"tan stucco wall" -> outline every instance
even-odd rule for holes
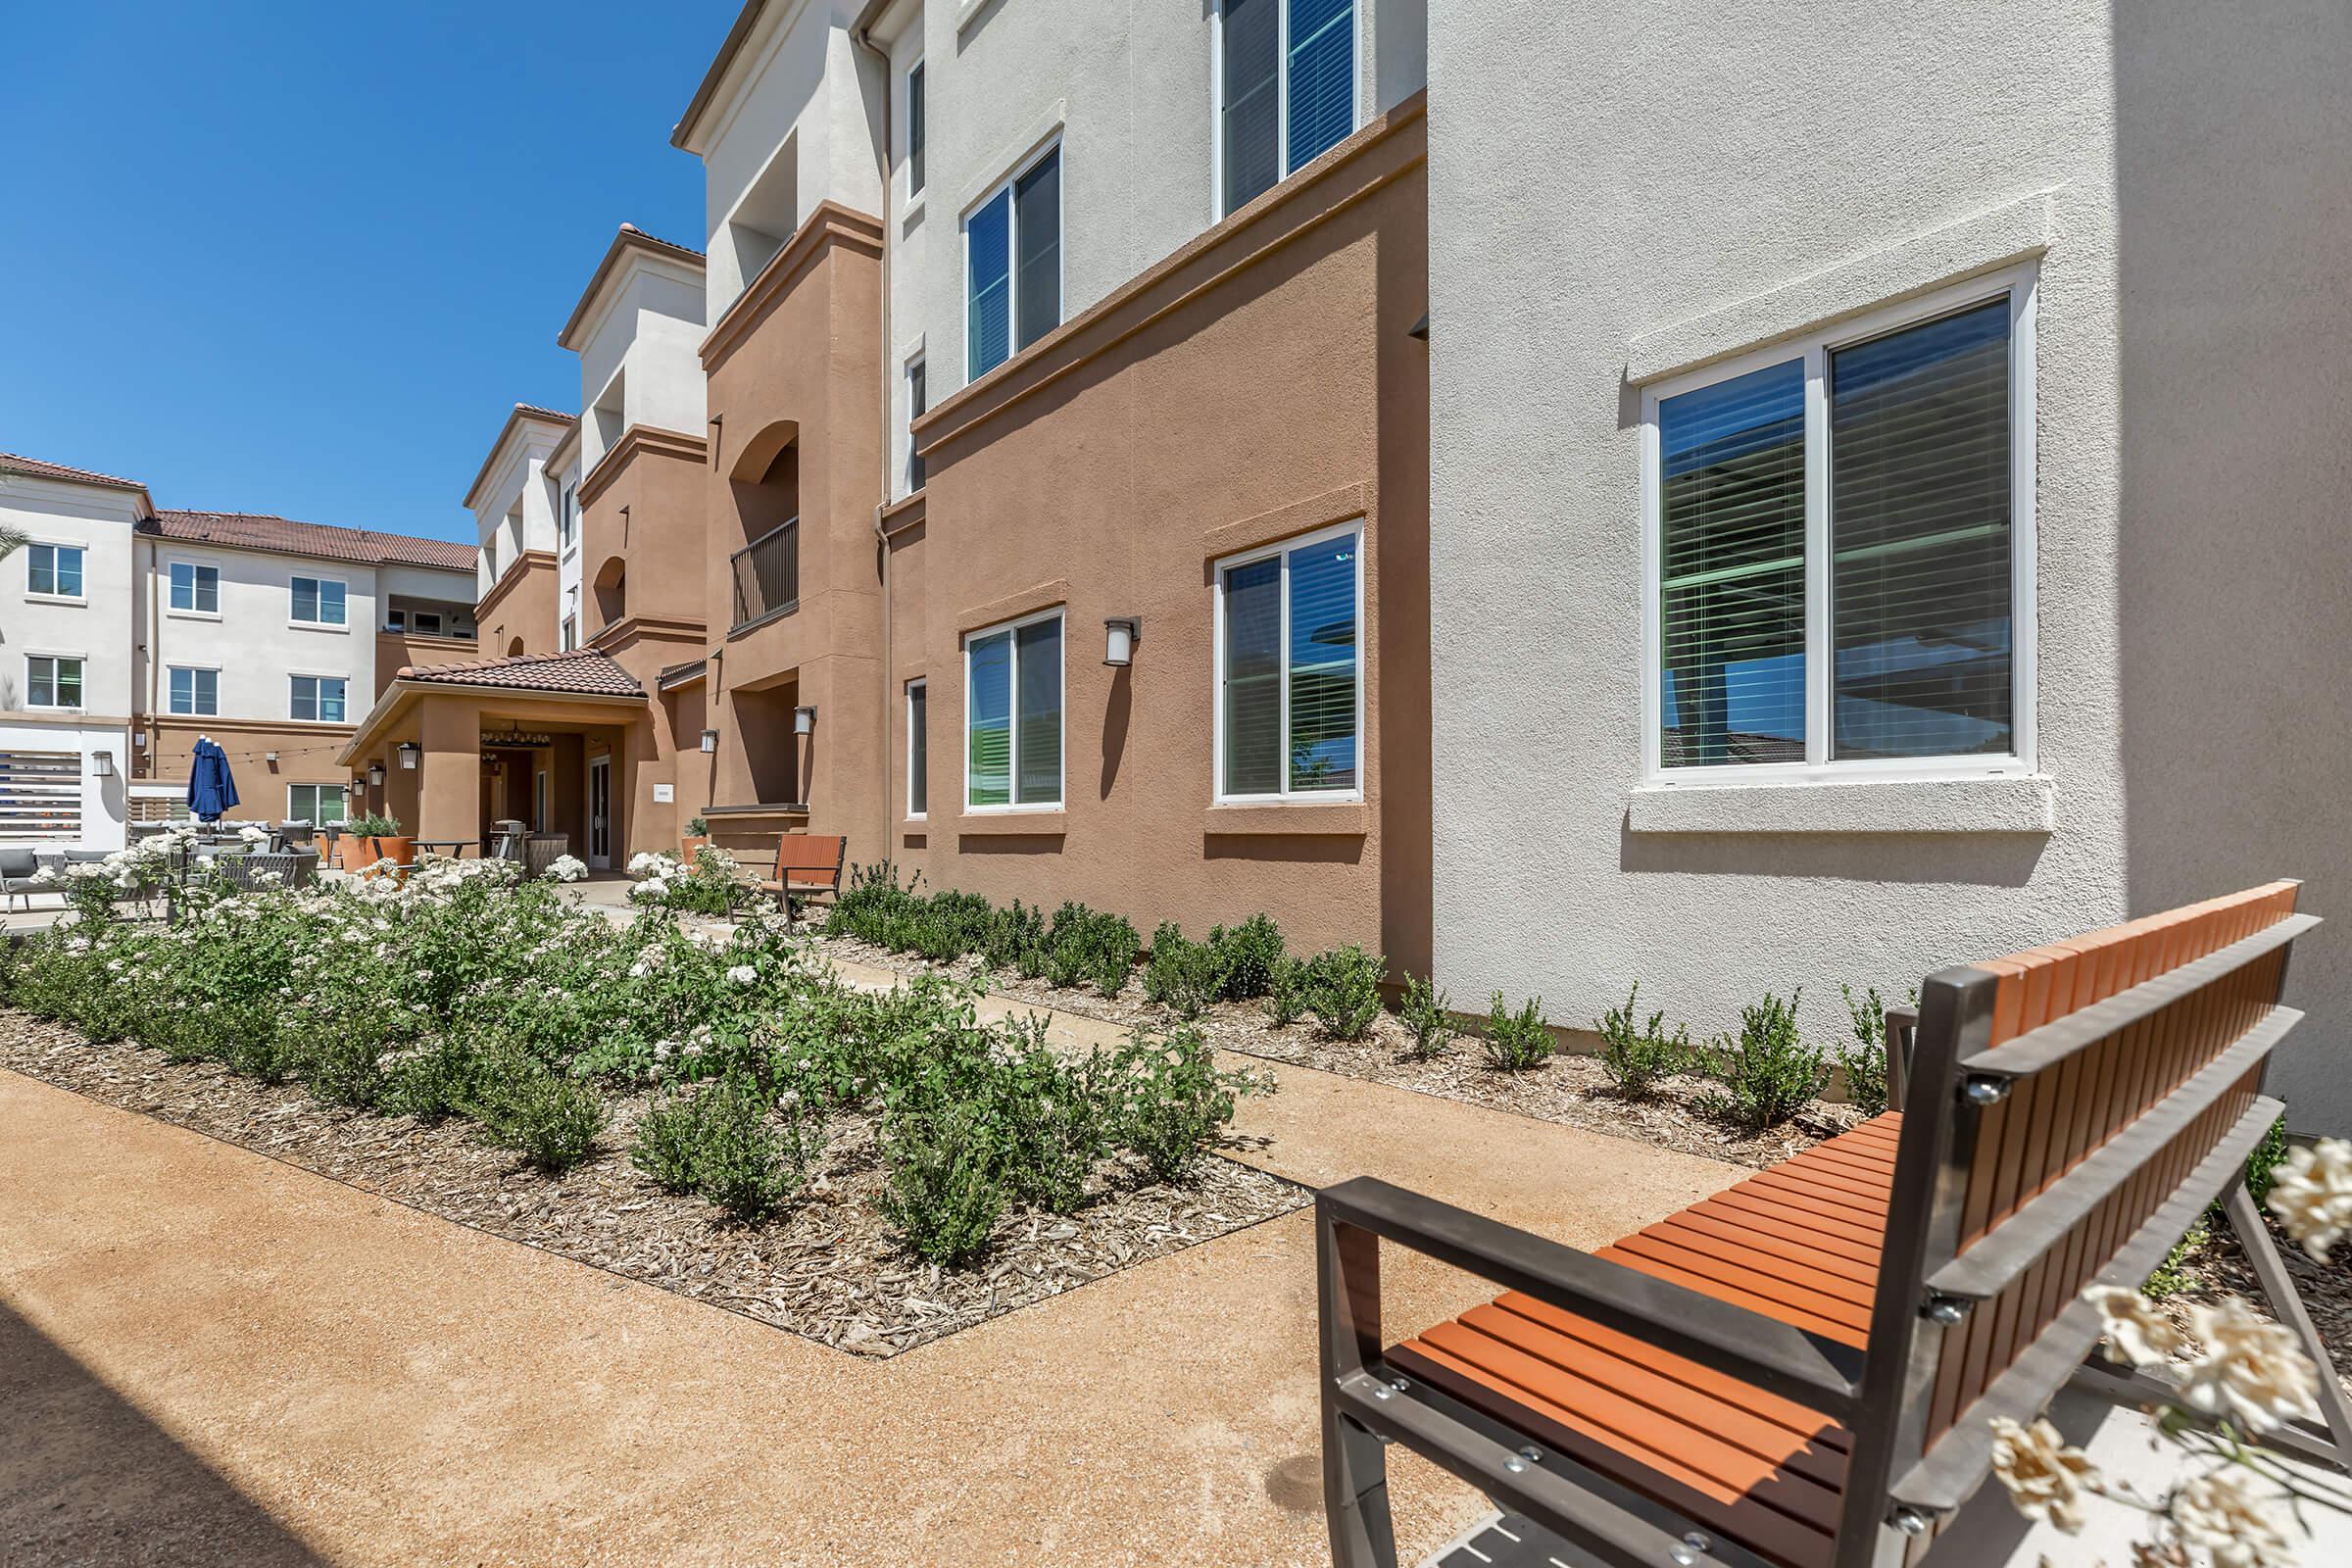
[[[353,726],[208,717],[149,717],[136,721],[149,737],[150,777],[185,785],[191,773],[193,748],[200,735],[208,735],[227,753],[240,803],[226,814],[230,820],[278,821],[288,816],[288,784],[352,784],[352,772],[335,760],[354,733]],[[351,798],[357,809],[362,804],[363,789],[355,788]],[[265,759],[269,752],[278,753],[275,763]]]
[[[400,668],[466,662],[492,656],[484,645],[477,640],[378,631],[376,641],[374,685],[368,698],[370,703],[390,685]]]
[[[545,551],[527,551],[516,560],[476,607],[476,624],[480,638],[478,658],[506,657],[513,654],[541,654],[557,652],[560,639],[559,573],[556,556]]]
[[[583,640],[591,640],[609,624],[598,590],[615,565],[624,572],[625,615],[703,624],[707,584],[705,443],[700,439],[634,426],[580,486]]]
[[[916,432],[930,469],[922,523],[894,549],[891,723],[898,730],[904,679],[929,679],[930,813],[921,830],[899,829],[893,848],[935,886],[1054,905],[1067,897],[1127,914],[1143,929],[1170,917],[1195,932],[1264,909],[1301,949],[1358,940],[1419,973],[1428,965],[1427,347],[1409,334],[1426,308],[1425,133],[1419,98],[1355,137],[1335,160],[1183,251],[929,416]],[[1359,648],[1364,706],[1362,804],[1213,807],[1213,561],[1354,517],[1365,519],[1365,607]],[[1064,607],[1064,806],[1061,811],[996,815],[962,811],[963,633],[1055,604]],[[1104,618],[1140,615],[1144,632],[1131,669],[1102,664]],[[890,801],[904,802],[903,742],[894,735]]]

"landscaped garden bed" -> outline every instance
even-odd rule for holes
[[[1220,1068],[1198,1034],[1148,1035],[1081,1057],[1051,1050],[1036,1026],[977,1022],[970,989],[928,977],[882,997],[841,986],[772,920],[751,920],[723,938],[690,931],[659,911],[619,928],[495,862],[441,862],[409,878],[243,894],[199,880],[168,926],[115,919],[100,877],[76,885],[77,916],[10,955],[0,1064],[231,1141],[408,1203],[869,1354],[888,1354],[1113,1271],[1300,1206],[1301,1191],[1214,1154],[1240,1095],[1264,1086]]]

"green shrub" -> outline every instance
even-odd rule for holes
[[[1822,1052],[1802,1041],[1796,1019],[1801,987],[1786,1002],[1768,993],[1761,1002],[1744,1007],[1739,1036],[1719,1036],[1702,1051],[1705,1068],[1718,1085],[1701,1098],[1697,1108],[1753,1133],[1784,1123],[1813,1101],[1827,1081],[1830,1067]]]
[[[1448,1021],[1450,997],[1436,989],[1433,980],[1408,976],[1399,1010],[1399,1018],[1414,1034],[1413,1044],[1407,1048],[1407,1054],[1416,1059],[1432,1059],[1446,1051],[1453,1035]]]
[[[1042,964],[1047,928],[1043,909],[1026,906],[1016,899],[1008,907],[993,910],[979,947],[984,961],[992,970],[1011,970],[1033,978],[1043,970],[1028,968],[1029,964]]]
[[[633,1165],[663,1190],[680,1195],[694,1191],[698,1182],[698,1151],[701,1116],[699,1095],[672,1093],[657,1098],[640,1122],[628,1154]]]
[[[951,1267],[972,1262],[987,1250],[993,1226],[1007,1204],[1006,1182],[983,1134],[981,1107],[952,1102],[930,1109],[895,1114],[886,1118],[881,1149],[889,1179],[876,1206],[919,1256]]]
[[[1637,1024],[1638,982],[1623,1004],[1606,1009],[1595,1027],[1601,1038],[1600,1066],[1620,1094],[1633,1101],[1651,1098],[1661,1081],[1683,1069],[1691,1056],[1687,1028],[1679,1028],[1670,1039],[1663,1029],[1663,1010],[1653,1011],[1644,1023]]]
[[[1216,1144],[1234,1114],[1237,1097],[1271,1085],[1249,1074],[1220,1070],[1200,1030],[1187,1028],[1156,1040],[1138,1031],[1112,1063],[1112,1076],[1123,1094],[1116,1119],[1120,1144],[1142,1159],[1154,1178],[1164,1182],[1179,1182],[1194,1170],[1202,1154]]]
[[[473,1046],[454,1038],[444,1038],[394,1054],[385,1066],[385,1086],[378,1102],[380,1109],[432,1122],[468,1112],[479,1097],[481,1064]]]
[[[1224,974],[1216,945],[1189,941],[1174,922],[1162,922],[1153,933],[1144,983],[1146,999],[1166,1005],[1188,1020],[1198,1017],[1223,994]]]
[[[1221,977],[1222,995],[1226,1000],[1248,1001],[1270,993],[1277,967],[1284,961],[1285,952],[1280,928],[1269,916],[1257,912],[1231,930],[1221,925],[1212,929],[1207,945],[1215,952]]]
[[[486,1066],[477,1102],[477,1114],[492,1142],[520,1152],[536,1168],[558,1175],[588,1159],[610,1116],[604,1102],[589,1085],[554,1072],[531,1057],[509,1053]]]
[[[1873,986],[1857,997],[1848,985],[1840,988],[1851,1022],[1850,1038],[1836,1042],[1836,1056],[1845,1080],[1849,1100],[1866,1117],[1880,1115],[1888,1106],[1887,1037],[1885,1001]],[[1910,995],[1916,1001],[1916,989]]]
[[[2248,1156],[2245,1172],[2246,1184],[2258,1206],[2265,1202],[2273,1185],[2277,1169],[2284,1163],[2288,1150],[2285,1121],[2283,1116],[2272,1125],[2264,1139]]]
[[[2198,1283],[2190,1265],[2213,1239],[2212,1218],[2210,1214],[2199,1218],[2174,1247],[2163,1261],[2141,1286],[2141,1294],[2153,1301],[2160,1301],[2192,1290]]]
[[[1352,945],[1318,955],[1311,962],[1306,1004],[1315,1016],[1320,1033],[1327,1039],[1361,1040],[1383,1011],[1380,985],[1386,971],[1386,958],[1365,953],[1360,946]]]
[[[1493,996],[1486,1030],[1481,1043],[1489,1064],[1503,1071],[1523,1071],[1542,1066],[1552,1055],[1554,1047],[1540,997],[1531,997],[1515,1014],[1507,1005],[1499,989]]]
[[[699,1114],[695,1157],[697,1185],[703,1194],[735,1218],[748,1221],[763,1217],[799,1188],[805,1175],[808,1157],[796,1105],[777,1126],[768,1121],[769,1097],[749,1073],[732,1072],[699,1091],[695,1098]]]
[[[1092,980],[1105,997],[1119,994],[1131,977],[1142,944],[1132,924],[1125,917],[1090,909],[1086,905],[1066,901],[1054,916],[1047,938],[1046,975],[1054,986],[1064,989]]]
[[[1296,1022],[1308,1008],[1312,977],[1309,961],[1285,956],[1275,962],[1264,1001],[1267,1016],[1277,1026],[1286,1027]]]
[[[1098,1162],[1108,1152],[1117,1125],[1117,1106],[1111,1096],[1114,1062],[1100,1050],[1075,1062],[1065,1060],[1047,1044],[1045,1019],[1035,1018],[1009,1029],[990,1053],[996,1067],[985,1100],[1011,1198],[1061,1214],[1073,1212],[1087,1200],[1086,1185]]]

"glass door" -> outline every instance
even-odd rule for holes
[[[611,760],[608,756],[590,760],[588,773],[588,847],[587,863],[593,869],[611,869]]]

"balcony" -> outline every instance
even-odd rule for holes
[[[732,630],[738,631],[797,610],[799,596],[798,520],[797,515],[731,556],[734,595]]]

